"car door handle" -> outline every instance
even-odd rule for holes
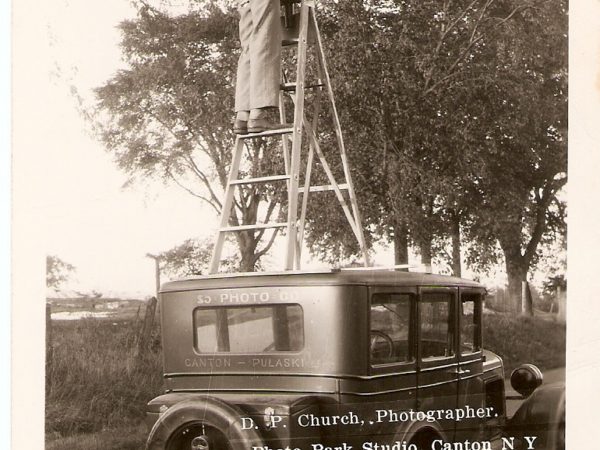
[[[452,369],[447,372],[449,373],[459,375],[467,374],[471,372],[472,371],[468,369],[462,370],[458,368],[454,369]]]

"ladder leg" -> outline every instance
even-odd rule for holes
[[[222,249],[224,243],[225,235],[221,230],[228,225],[232,207],[235,188],[236,187],[230,183],[237,179],[243,150],[244,143],[243,140],[237,137],[235,143],[233,155],[228,179],[225,192],[225,199],[222,206],[221,220],[211,258],[209,273],[217,273],[219,268]]]
[[[284,160],[285,173],[289,175],[290,162],[289,145],[289,136],[284,134],[281,136],[282,142],[282,148],[283,152]],[[279,103],[280,123],[283,124],[287,123],[287,116],[285,106],[284,95],[283,91],[280,91],[279,96]],[[282,72],[282,80],[285,81],[285,77]],[[289,190],[289,181],[287,184]]]
[[[337,198],[355,235],[360,243],[359,236],[360,223],[357,222],[346,202],[340,189],[321,149],[314,131],[309,123],[305,121],[305,125],[309,138],[313,143],[317,154],[320,160],[324,170],[331,184]]]
[[[364,233],[362,228],[359,209],[351,176],[343,139],[341,131],[341,126],[335,103],[333,91],[329,74],[325,59],[322,41],[315,15],[313,13],[312,20],[315,32],[318,57],[324,75],[330,103],[330,107],[338,144],[341,155],[342,164],[348,188],[353,214],[357,224],[357,238],[363,254],[364,262],[364,266],[369,266],[369,260]]]
[[[298,247],[297,262],[298,270],[300,267],[300,260],[302,248],[302,243],[304,239],[304,233],[306,218],[307,205],[310,192],[309,188],[311,179],[311,173],[314,154],[314,145],[311,139],[308,144],[310,145],[305,180],[305,187],[303,195],[303,199],[300,218],[298,236]],[[318,88],[314,94],[313,104],[314,106],[312,123],[312,127],[316,135],[318,127],[321,104],[322,90]],[[323,79],[322,68],[318,56],[318,51],[315,51],[315,56],[317,60],[317,77],[319,81]],[[314,8],[312,11],[312,18],[314,21]]]
[[[287,244],[285,266],[285,270],[292,270],[294,267],[294,256],[296,245],[297,236],[298,194],[300,159],[302,139],[302,125],[304,114],[304,77],[305,79],[308,22],[310,9],[303,0],[300,11],[300,16],[296,79],[296,98],[294,116],[294,124],[292,146],[290,172],[290,188],[288,191],[288,211]]]
[[[302,201],[299,224],[297,241],[298,243],[296,253],[296,268],[301,269],[301,264],[302,244],[304,240],[304,234],[305,228],[307,207],[310,193],[310,188],[312,168],[315,150],[313,141],[309,139],[309,151],[307,160]],[[321,103],[322,90],[318,88],[314,94],[313,104],[314,106],[312,124],[313,129],[316,133],[318,126]],[[322,69],[319,61],[317,64],[317,72],[318,80],[322,80]],[[312,10],[312,14],[314,19],[314,10]],[[318,61],[318,55],[314,55],[316,56]]]
[[[307,159],[304,186],[299,224],[298,228],[296,262],[296,268],[300,270],[301,260],[300,262],[301,257],[302,245],[304,237],[304,233],[306,218],[307,207],[309,196],[309,191],[311,179],[311,175],[314,156],[314,146],[311,140]]]

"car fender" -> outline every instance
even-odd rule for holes
[[[244,416],[241,410],[216,398],[206,397],[201,400],[184,400],[170,407],[166,412],[162,413],[151,429],[146,445],[146,450],[164,450],[169,438],[176,430],[185,425],[193,422],[202,423],[220,430],[228,438],[233,450],[247,450],[255,446],[263,446],[261,437],[255,429],[243,429],[240,418]]]
[[[522,403],[516,413],[509,419],[504,435],[521,439],[525,436],[536,436],[535,449],[558,450],[564,447],[565,400],[565,388],[564,383],[557,383],[538,388]]]
[[[412,443],[419,436],[426,436],[432,440],[434,439],[440,439],[444,441],[446,440],[446,434],[440,424],[436,421],[431,422],[425,421],[414,421],[403,427],[399,430],[395,436],[394,441],[398,441]]]

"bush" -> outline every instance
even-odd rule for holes
[[[519,316],[510,314],[489,313],[484,316],[483,346],[497,354],[504,360],[505,368],[507,375],[520,364],[527,363],[534,363],[542,370],[546,370],[565,366],[566,348],[566,329],[564,324],[536,317]]]

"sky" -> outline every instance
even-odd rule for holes
[[[44,223],[46,253],[56,255],[77,268],[66,289],[84,292],[98,290],[108,296],[112,293],[139,296],[151,294],[154,288],[154,263],[144,255],[166,250],[190,237],[208,236],[217,220],[199,202],[179,189],[151,180],[146,184],[122,188],[128,177],[117,169],[110,156],[89,132],[89,126],[77,110],[77,102],[71,92],[73,86],[86,102],[93,102],[92,89],[105,83],[123,64],[120,57],[118,23],[124,19],[134,17],[134,11],[126,0],[105,0],[98,2],[75,0],[61,0],[44,11],[46,46],[45,59],[39,68],[46,73],[44,86],[47,104],[51,106],[43,147],[37,149],[37,163],[44,168],[45,176],[43,195],[36,206]]]

